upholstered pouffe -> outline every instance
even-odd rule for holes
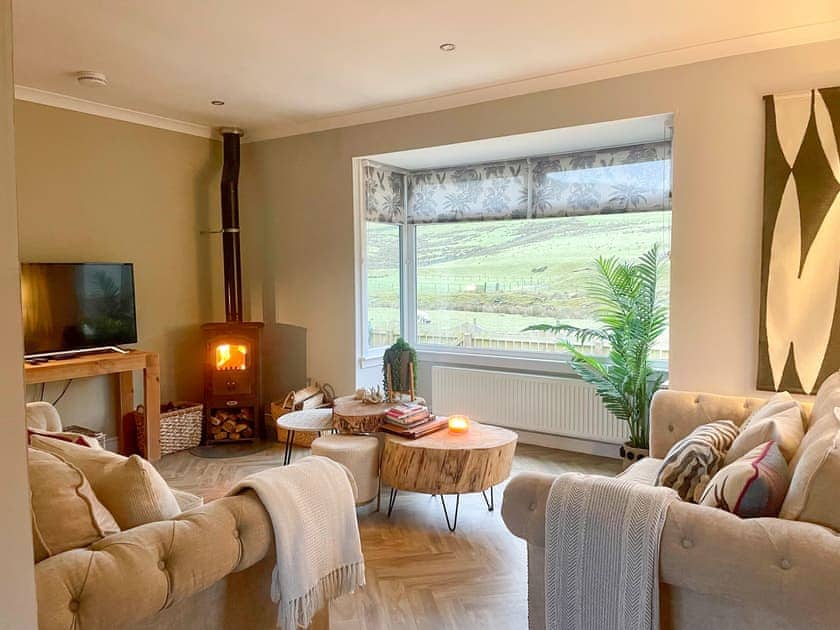
[[[331,435],[317,438],[313,442],[311,448],[312,454],[326,457],[342,464],[352,473],[357,485],[357,505],[366,504],[379,496],[379,465],[380,443],[378,437],[353,435]]]

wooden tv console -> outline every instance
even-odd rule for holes
[[[25,383],[29,385],[104,375],[116,375],[119,395],[118,417],[116,422],[120,452],[125,454],[126,437],[123,431],[123,418],[134,410],[134,391],[132,371],[143,370],[146,435],[145,451],[149,460],[154,461],[160,459],[160,365],[158,353],[139,350],[132,350],[124,354],[116,352],[110,353],[83,354],[75,357],[50,360],[44,363],[34,364],[25,363]]]

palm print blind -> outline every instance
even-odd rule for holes
[[[409,172],[396,170],[369,162],[365,165],[366,205],[365,213],[368,220],[415,223],[523,219],[666,210],[671,208],[671,145],[669,140],[622,147],[529,158],[484,164]],[[399,205],[396,199],[396,191],[406,193]]]

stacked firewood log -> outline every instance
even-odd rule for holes
[[[249,439],[254,437],[254,430],[251,422],[238,411],[216,410],[209,419],[209,423],[210,437],[212,441]]]

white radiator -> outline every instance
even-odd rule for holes
[[[526,431],[618,444],[623,443],[627,438],[625,426],[604,409],[592,386],[576,379],[501,372],[487,370],[434,366],[432,370],[432,399],[434,412],[442,415],[463,414],[480,421]]]

